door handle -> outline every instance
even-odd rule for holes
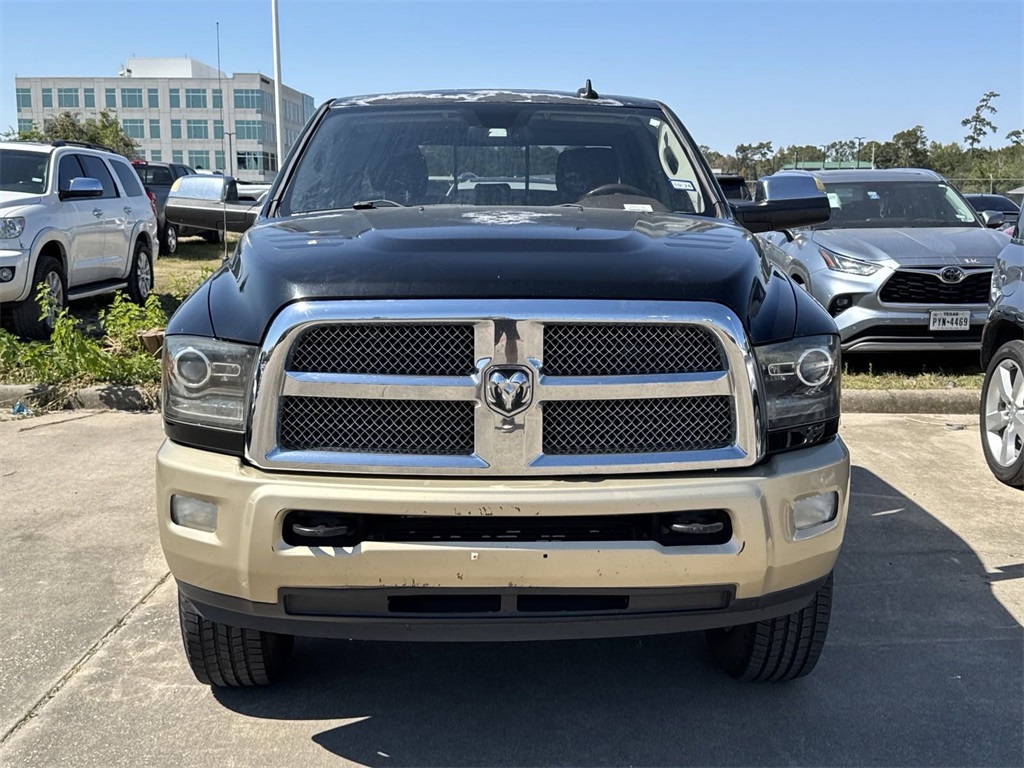
[[[133,209],[129,206],[125,206],[123,209],[126,214],[131,214],[132,210]]]
[[[103,216],[103,212],[102,210],[98,208],[94,208],[92,212],[95,217],[101,217]]]

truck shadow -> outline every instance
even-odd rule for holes
[[[1024,577],[1024,564],[1007,562],[990,575],[967,544],[928,513],[871,472],[855,466],[849,530],[836,573],[836,601],[829,641],[814,674],[790,685],[737,684],[715,668],[699,634],[579,642],[457,645],[363,643],[309,639],[297,641],[291,676],[281,685],[260,693],[216,690],[216,697],[226,708],[256,718],[333,722],[311,738],[327,752],[369,766],[612,765],[795,765],[1020,765],[1024,760],[1022,628],[991,593],[992,582]]]

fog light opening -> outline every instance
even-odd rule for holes
[[[218,508],[215,504],[188,496],[176,495],[171,495],[171,521],[178,525],[196,530],[207,532],[214,532],[217,527]]]
[[[15,272],[14,268],[4,267],[0,269],[0,283],[5,283],[14,280]]]
[[[838,494],[834,491],[823,494],[818,494],[794,501],[792,511],[793,524],[796,531],[801,531],[831,522],[836,518],[838,510]]]
[[[833,317],[837,316],[852,306],[852,296],[848,294],[842,294],[835,297],[831,302],[829,308],[829,312]]]

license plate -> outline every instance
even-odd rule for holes
[[[962,311],[935,310],[930,311],[929,322],[929,331],[961,331],[970,329],[970,311]]]

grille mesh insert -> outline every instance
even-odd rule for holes
[[[623,400],[551,401],[544,404],[543,452],[549,456],[673,452],[708,450],[726,447],[733,443],[735,430],[730,396],[709,396]]]
[[[725,370],[725,365],[718,342],[712,333],[698,326],[674,324],[593,324],[558,323],[545,325],[544,334],[544,373],[553,376],[637,375],[704,372]]]
[[[882,288],[880,294],[880,301],[888,303],[915,303],[960,305],[973,304],[987,304],[992,272],[986,271],[969,273],[960,283],[951,284],[942,282],[937,275],[898,271],[892,275]]]
[[[361,453],[427,455],[472,455],[474,447],[473,401],[428,401],[302,397],[291,396],[281,398],[279,425],[279,445],[286,450],[327,451]]]
[[[289,370],[300,372],[340,373],[385,375],[462,376],[474,372],[474,330],[471,324],[337,324],[318,326],[304,332],[295,345],[288,366]]]

